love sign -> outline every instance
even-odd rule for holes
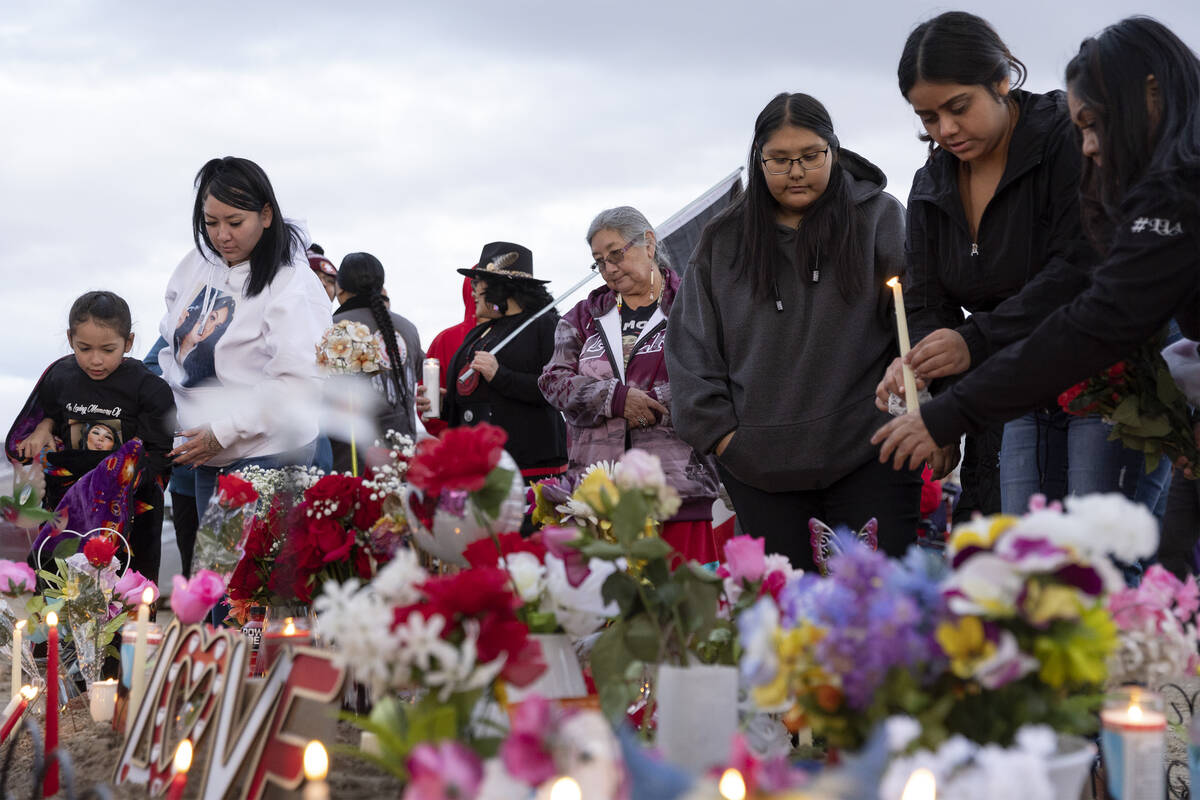
[[[261,800],[271,787],[286,790],[296,789],[303,780],[302,747],[313,738],[327,738],[332,733],[335,708],[346,680],[345,670],[334,665],[328,652],[304,648],[278,656],[264,679],[247,679],[248,642],[236,632],[199,625],[183,627],[177,620],[166,629],[142,705],[128,713],[136,715],[114,771],[114,783],[146,784],[150,797],[162,796],[174,776],[173,756],[180,740],[191,739],[198,753],[207,753],[203,775],[192,779],[202,783],[202,800]]]

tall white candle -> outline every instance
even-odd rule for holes
[[[893,277],[886,283],[892,290],[893,294],[901,359],[910,352],[910,341],[902,292],[902,288],[898,277]],[[916,386],[914,373],[910,365],[903,363],[903,376],[907,411],[912,412],[918,410],[918,392]]]
[[[10,698],[18,698],[22,685],[22,664],[23,630],[26,625],[26,620],[18,620],[13,627],[11,677],[11,685]]]
[[[424,360],[422,381],[424,385],[426,396],[430,402],[430,409],[424,416],[428,418],[436,418],[440,416],[440,361],[436,358],[428,358]]]
[[[134,719],[140,706],[145,691],[146,673],[146,657],[150,604],[154,598],[154,590],[148,586],[144,591],[137,613],[131,684],[128,709],[126,717],[126,736],[131,733]]]

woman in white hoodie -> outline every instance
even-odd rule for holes
[[[194,249],[185,256],[169,280],[165,296],[167,310],[159,329],[168,345],[158,354],[163,376],[174,391],[182,437],[170,454],[176,464],[197,466],[197,511],[202,515],[220,475],[252,464],[268,467],[311,464],[318,432],[317,400],[321,378],[313,349],[332,320],[327,296],[309,268],[300,230],[282,216],[268,177],[258,165],[244,158],[227,157],[208,161],[198,173],[193,218]]]

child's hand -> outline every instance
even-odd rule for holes
[[[17,445],[17,451],[22,459],[33,459],[54,442],[53,430],[53,420],[45,419],[37,426],[32,434]]]

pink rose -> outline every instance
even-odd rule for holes
[[[765,540],[747,535],[731,537],[725,544],[725,562],[723,566],[729,577],[737,581],[755,582],[762,579],[766,570]]]
[[[179,575],[174,576],[171,605],[178,619],[185,624],[192,624],[202,621],[208,613],[224,596],[226,588],[224,578],[210,570],[201,570],[189,581]]]
[[[456,741],[448,740],[435,743],[422,743],[413,748],[407,762],[410,778],[401,800],[444,800],[448,798],[470,798],[475,796],[483,780],[483,766],[478,756],[464,745]]]
[[[36,582],[36,576],[31,567],[26,563],[7,560],[0,560],[0,595],[14,597],[26,593],[31,593],[35,590]]]
[[[578,530],[568,528],[552,527],[545,527],[542,532],[542,540],[546,547],[548,552],[564,562],[568,582],[572,588],[578,588],[586,579],[590,573],[589,562],[578,549],[567,544],[582,538]]]
[[[145,588],[151,588],[153,595],[151,603],[159,598],[159,591],[156,585],[138,572],[130,568],[116,583],[113,590],[115,597],[119,598],[126,607],[133,607],[142,602],[142,598]]]

